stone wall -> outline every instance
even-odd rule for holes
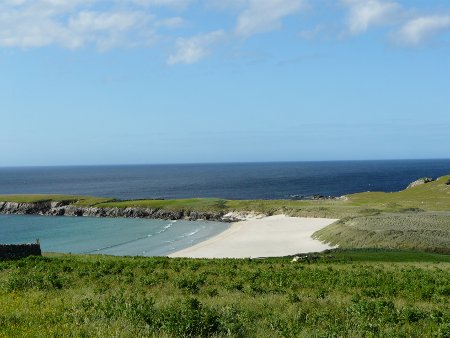
[[[41,256],[41,251],[40,244],[0,244],[0,259],[14,259],[26,257],[34,255],[35,256]]]

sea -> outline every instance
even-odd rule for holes
[[[72,217],[58,216],[12,215],[0,215],[0,243],[7,244],[35,243],[38,238],[41,245],[41,250],[45,252],[52,252],[86,254],[100,254],[124,256],[165,256],[169,254],[196,244],[222,232],[229,227],[228,223],[197,221],[169,221],[165,220],[117,218]]]
[[[313,162],[236,163],[210,164],[144,165],[75,166],[55,167],[0,167],[0,194],[58,194],[87,195],[122,199],[177,198],[208,197],[231,199],[288,199],[292,196],[309,196],[314,195],[335,196],[364,191],[382,191],[386,192],[402,190],[411,182],[424,176],[435,178],[450,173],[450,159],[434,160],[347,161]]]
[[[51,167],[0,167],[0,194],[58,194],[85,195],[123,199],[223,198],[228,199],[278,199],[307,198],[314,195],[336,196],[365,191],[381,191],[388,192],[402,190],[411,182],[422,177],[436,178],[450,173],[450,159],[428,160],[341,161],[196,164],[148,165],[69,166]],[[34,242],[39,237],[43,251],[124,255],[162,256],[200,242],[225,230],[229,225],[216,222],[204,222],[172,221],[137,219],[112,219],[81,217],[60,217],[0,215],[0,243]]]

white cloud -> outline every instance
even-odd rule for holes
[[[224,39],[226,33],[222,30],[215,31],[187,38],[178,38],[176,41],[176,51],[168,57],[167,62],[170,65],[181,63],[187,64],[191,64],[196,62],[202,59],[207,56],[211,52],[211,48],[220,41]]]
[[[239,15],[236,29],[236,33],[241,36],[247,37],[279,28],[281,25],[281,21],[284,17],[292,14],[300,10],[305,4],[305,0],[248,0],[248,7]]]
[[[412,46],[423,44],[436,35],[450,29],[450,15],[431,15],[429,16],[423,16],[412,19],[408,21],[397,31],[393,33],[392,38],[397,44]]]
[[[109,12],[104,13],[88,11],[84,11],[76,14],[69,19],[68,28],[72,30],[78,31],[124,31],[137,26],[141,26],[147,23],[151,18],[151,17],[141,12]]]
[[[182,9],[188,6],[192,1],[193,0],[128,0],[128,2],[130,2],[140,6],[149,7],[171,7],[173,8]],[[127,0],[115,0],[118,1],[127,2]]]
[[[100,12],[84,11],[78,13],[70,18],[68,23],[67,28],[71,35],[78,38],[79,46],[88,43],[94,43],[99,49],[104,50],[109,49],[118,45],[122,45],[130,43],[135,43],[128,38],[128,32],[145,31],[151,31],[147,24],[154,19],[149,15],[139,11],[131,12]]]
[[[308,8],[310,4],[318,9],[312,13],[318,13],[327,8],[327,3],[337,3],[346,9],[345,35],[359,35],[374,27],[390,25],[393,31],[390,36],[395,43],[406,46],[420,45],[437,35],[450,29],[450,13],[424,15],[420,10],[400,6],[401,0],[323,0],[319,1],[295,0],[110,0],[0,0],[0,48],[34,48],[54,45],[71,49],[93,46],[101,50],[105,50],[116,47],[148,46],[157,41],[174,44],[174,50],[166,60],[168,64],[191,64],[204,58],[227,37],[235,41],[280,28],[285,18]],[[343,28],[334,26],[329,21],[311,18],[310,22],[312,29],[299,31],[298,35],[306,39],[314,39],[325,34],[333,37]],[[216,28],[205,28],[212,31],[204,34],[197,33],[205,29],[203,23],[189,20],[202,20],[192,11],[180,12],[195,3],[202,11],[211,10],[215,12],[204,25],[217,24]],[[190,37],[175,37],[170,29],[187,28],[194,33],[184,32],[183,36],[190,34]],[[329,13],[325,13],[326,19],[330,19]],[[229,17],[237,22],[228,21]],[[228,23],[228,27],[220,26]]]
[[[401,8],[399,4],[393,1],[367,0],[341,0],[341,2],[344,6],[348,7],[349,11],[347,18],[347,26],[348,30],[351,34],[356,35],[363,33],[368,30],[372,26],[378,26],[388,24],[396,20],[400,12]]]
[[[169,17],[171,18],[161,19],[163,20],[158,20],[155,24],[156,27],[162,27],[166,28],[173,29],[179,28],[185,26],[187,23],[183,18],[179,17]]]
[[[159,26],[154,15],[150,14],[147,8],[143,8],[139,6],[176,6],[189,1],[161,0],[120,0],[112,1],[105,8],[102,0],[4,0],[0,5],[0,47],[11,47],[28,48],[58,45],[67,48],[78,48],[91,44],[102,50],[118,46],[125,46],[148,45],[155,39],[156,30]],[[164,24],[169,25],[179,24],[181,19],[170,19]],[[101,3],[104,8],[102,11],[94,10]],[[133,4],[138,6],[116,6],[119,1],[122,5]]]

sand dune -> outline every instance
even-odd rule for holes
[[[214,258],[246,258],[269,257],[293,255],[298,253],[315,252],[322,251],[332,247],[317,240],[312,239],[311,235],[316,231],[338,220],[335,219],[315,218],[306,218],[290,217],[283,215],[276,215],[274,216],[259,218],[254,218],[234,223],[224,232],[210,239],[186,249],[173,253],[169,257]]]

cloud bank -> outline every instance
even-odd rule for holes
[[[408,2],[397,0],[335,0],[337,2],[304,0],[232,0],[226,1],[210,0],[71,0],[2,0],[0,4],[0,48],[11,48],[28,49],[55,46],[74,50],[92,46],[101,51],[117,48],[145,47],[161,49],[159,43],[168,44],[171,49],[166,55],[166,64],[193,64],[211,55],[224,41],[240,43],[271,31],[284,32],[286,18],[291,17],[291,22],[298,23],[298,32],[293,32],[290,24],[290,34],[308,39],[315,39],[323,32],[334,31],[337,39],[343,36],[348,39],[358,38],[370,31],[378,29],[394,45],[404,48],[424,46],[450,32],[450,4],[448,10],[419,9],[410,7]],[[329,28],[327,20],[314,17],[313,12],[329,13],[324,17],[331,15],[341,21],[341,29]],[[218,16],[217,22],[203,23],[203,17],[196,15],[198,11]],[[307,29],[301,24],[307,20],[314,20],[312,29]],[[220,19],[232,16],[232,21]],[[336,5],[343,10],[336,12]]]

